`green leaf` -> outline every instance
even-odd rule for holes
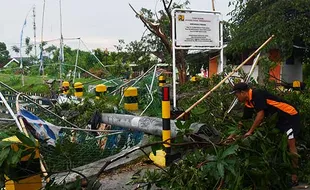
[[[18,149],[18,151],[13,151],[15,150],[11,149],[9,155],[9,157],[7,158],[9,161],[10,165],[16,166],[15,165],[20,161],[21,157],[22,151],[21,149]]]
[[[221,178],[225,177],[224,176],[224,165],[220,162],[221,163],[217,163],[217,166],[218,172]]]
[[[14,142],[8,141],[0,141],[0,149],[2,149],[12,145],[13,143],[14,145]]]
[[[29,138],[24,134],[19,132],[17,132],[16,135],[19,140],[25,145],[29,147],[35,147],[36,145],[35,141],[34,141]]]
[[[238,145],[235,145],[231,146],[225,150],[221,156],[221,159],[223,159],[230,155],[237,153],[236,152],[239,148],[239,146]]]
[[[190,120],[183,122],[179,120],[177,120],[176,123],[175,122],[177,128],[180,129],[189,129],[190,126],[192,122]]]
[[[2,139],[10,137],[8,134],[1,132],[0,133],[0,139]]]
[[[0,165],[1,167],[4,161],[8,156],[10,152],[11,148],[10,150],[10,147],[8,147],[6,148],[1,150],[0,157]]]
[[[155,157],[156,155],[156,151],[158,150],[162,150],[163,149],[163,145],[161,144],[158,144],[151,146],[152,152],[154,155]]]
[[[237,176],[236,173],[235,168],[234,170],[234,165],[230,165],[230,164],[225,168],[228,170],[235,176]]]

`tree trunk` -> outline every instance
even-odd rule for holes
[[[187,81],[186,76],[186,69],[185,54],[184,50],[176,50],[176,66],[178,70],[179,80],[179,84],[181,85],[185,83]]]

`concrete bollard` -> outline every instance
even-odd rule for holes
[[[107,87],[105,85],[101,84],[99,84],[98,86],[97,84],[95,91],[96,95],[96,99],[100,99],[100,96],[106,92],[107,91]]]
[[[74,92],[75,96],[76,97],[82,97],[83,95],[83,84],[81,82],[78,82],[74,83],[75,94]]]
[[[62,94],[67,95],[69,92],[69,87],[70,83],[68,81],[64,81],[62,84],[62,89],[61,87]]]
[[[128,87],[128,88],[124,90],[124,97],[125,101],[124,108],[129,111],[134,111],[138,110],[138,91],[136,87]]]
[[[166,81],[165,76],[161,75],[161,77],[160,75],[158,79],[159,81],[159,86],[162,87],[166,84]]]

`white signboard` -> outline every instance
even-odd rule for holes
[[[184,12],[176,12],[176,46],[193,46],[216,47],[220,47],[220,32],[219,28],[220,24],[219,25],[220,20],[219,15],[215,14],[196,13]]]

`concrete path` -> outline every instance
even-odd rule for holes
[[[122,167],[122,168],[108,172],[101,176],[100,181],[101,185],[100,190],[131,190],[136,189],[138,188],[137,184],[133,185],[128,183],[132,182],[132,178],[135,174],[136,175],[138,176],[143,174],[146,170],[155,168],[157,167],[151,164],[146,164],[142,162],[138,162],[138,163]]]

